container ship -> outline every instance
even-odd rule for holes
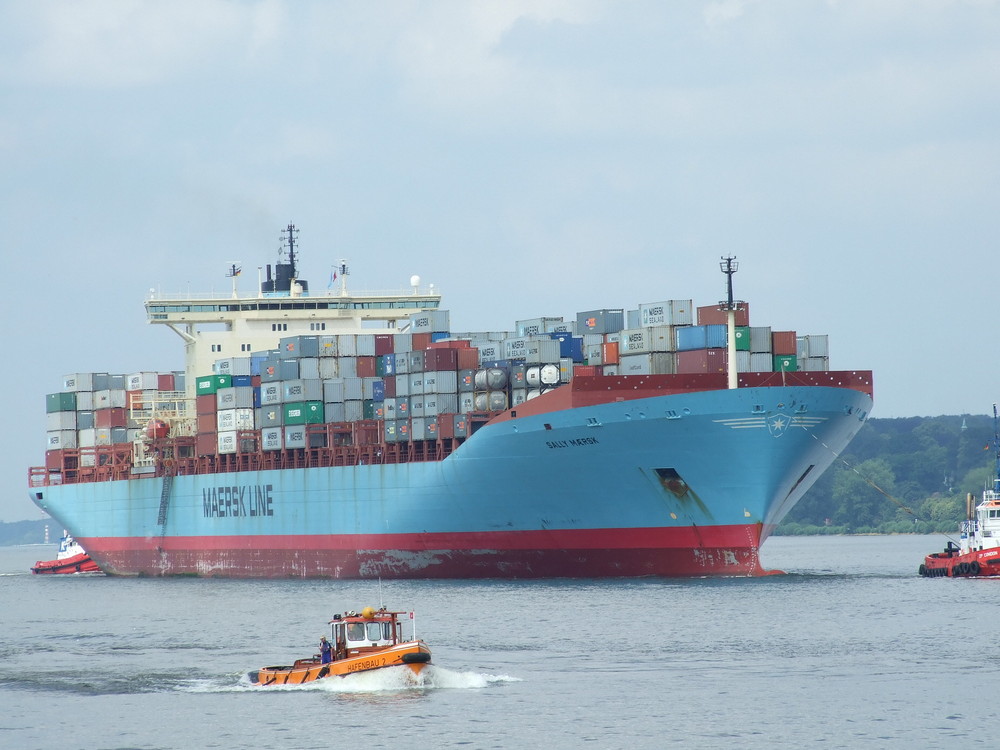
[[[438,293],[413,277],[408,288],[390,292],[349,292],[346,261],[333,268],[326,290],[316,293],[297,274],[297,229],[287,226],[277,264],[260,269],[253,293],[238,290],[239,267],[231,266],[232,293],[174,296],[152,292],[144,304],[149,323],[168,327],[184,341],[184,371],[70,374],[46,399],[47,441],[45,465],[28,469],[31,500],[75,535],[106,574],[137,576],[408,578],[723,576],[764,574],[758,551],[769,534],[861,428],[873,404],[872,372],[830,370],[828,337],[750,325],[749,304],[732,298],[734,258],[722,259],[729,286],[726,301],[697,307],[685,298],[578,312],[574,318],[548,317],[515,320],[510,331],[456,332]]]

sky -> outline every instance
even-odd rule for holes
[[[0,392],[6,397],[0,442],[0,522],[44,517],[27,499],[27,467],[45,462],[45,394],[59,391],[66,373],[183,370],[182,342],[171,330],[147,325],[142,302],[148,293],[228,290],[226,270],[235,261],[249,269],[276,261],[280,230],[291,221],[299,228],[300,274],[322,290],[335,263],[349,261],[351,290],[404,288],[415,273],[440,291],[454,330],[508,330],[517,320],[676,299],[711,305],[726,297],[720,257],[736,255],[735,296],[750,303],[751,324],[830,337],[831,369],[874,371],[876,418],[989,413],[1000,394],[996,329],[1000,168],[1000,3],[989,0],[524,0],[461,2],[0,0],[0,239],[6,287]],[[256,275],[243,274],[240,287],[250,292]]]

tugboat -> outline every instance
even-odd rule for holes
[[[335,615],[330,622],[331,632],[329,641],[324,635],[320,645],[321,653],[311,657],[299,659],[289,666],[268,666],[248,674],[251,683],[260,686],[299,684],[332,677],[345,677],[353,673],[400,666],[409,668],[416,675],[430,662],[431,654],[427,645],[410,633],[410,640],[405,640],[400,615],[409,614],[409,620],[413,619],[413,613],[387,611],[384,607],[377,610],[369,606],[359,613],[352,611]]]
[[[45,561],[38,561],[31,569],[33,574],[66,574],[88,572],[101,572],[100,568],[83,548],[66,530],[60,541],[59,549],[55,560]]]
[[[991,577],[1000,576],[1000,430],[996,404],[994,404],[994,448],[996,468],[991,487],[984,489],[980,503],[973,509],[973,496],[969,494],[967,500],[967,520],[962,522],[959,544],[949,541],[943,551],[927,555],[918,569],[919,575],[927,577],[949,576],[954,577]]]

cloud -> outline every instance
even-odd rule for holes
[[[4,66],[7,83],[90,88],[120,88],[155,84],[189,72],[209,60],[223,66],[247,63],[273,44],[282,29],[282,5],[271,0],[249,3],[233,3],[220,0],[173,0],[168,3],[151,3],[138,0],[61,1],[32,3],[4,14],[7,28],[2,37],[11,40],[4,54],[9,60]]]

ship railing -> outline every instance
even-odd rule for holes
[[[979,529],[979,525],[977,520],[962,520],[960,527],[960,532],[963,534],[973,535],[978,533]]]
[[[350,291],[344,294],[339,290],[329,289],[303,291],[294,295],[289,292],[265,292],[251,291],[247,292],[219,291],[214,290],[201,293],[165,293],[158,291],[151,292],[147,299],[148,302],[162,301],[239,300],[267,300],[289,298],[320,299],[357,298],[400,298],[426,297],[430,299],[437,299],[443,296],[441,291],[437,286],[424,289],[416,287],[376,290]]]

